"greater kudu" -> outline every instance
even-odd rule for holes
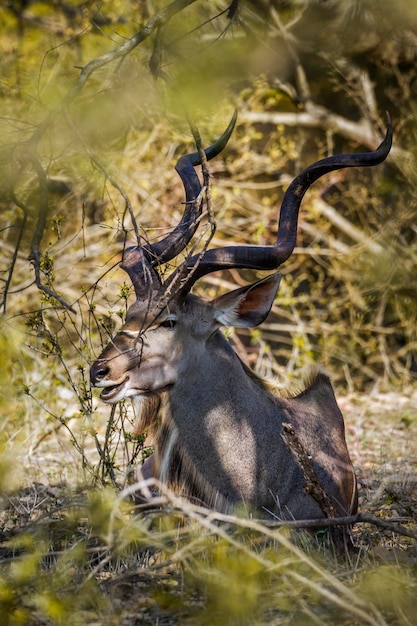
[[[391,147],[392,129],[389,123],[386,137],[374,152],[332,156],[314,163],[295,178],[285,193],[280,212],[277,241],[273,246],[234,246],[207,250],[186,258],[163,283],[157,269],[184,250],[194,234],[201,219],[204,202],[201,184],[193,166],[201,163],[199,153],[182,156],[176,166],[185,188],[185,209],[181,221],[162,241],[151,244],[144,241],[125,251],[121,267],[129,274],[137,298],[128,310],[125,324],[91,367],[91,385],[103,388],[100,399],[112,404],[130,396],[139,414],[138,430],[151,429],[156,451],[143,467],[143,475],[157,477],[177,492],[222,511],[230,511],[239,502],[260,514],[286,519],[321,518],[325,515],[314,499],[305,492],[302,472],[282,438],[283,423],[290,423],[312,463],[320,482],[337,514],[355,513],[357,505],[356,482],[345,439],[344,422],[328,377],[319,370],[304,383],[304,391],[292,397],[280,397],[268,383],[260,379],[243,364],[219,329],[223,326],[250,327],[262,324],[270,310],[280,282],[279,272],[209,301],[189,293],[196,279],[215,271],[233,268],[275,270],[292,254],[296,241],[298,214],[301,200],[311,184],[326,173],[343,168],[379,165],[387,156]],[[224,148],[234,127],[235,116],[222,137],[204,152],[210,160]]]

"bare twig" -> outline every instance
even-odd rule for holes
[[[164,485],[155,479],[151,478],[130,485],[121,491],[118,497],[122,500],[129,498],[139,491],[153,489],[161,495],[152,497],[149,501],[135,507],[138,512],[162,511],[181,513],[186,516],[193,512],[219,522],[223,522],[240,527],[251,527],[252,523],[258,525],[260,529],[276,529],[280,528],[299,529],[309,529],[338,526],[349,526],[360,523],[371,524],[397,534],[409,537],[417,540],[417,531],[389,519],[384,519],[368,513],[358,513],[354,515],[338,516],[325,518],[302,520],[248,519],[228,514],[224,514],[200,505],[195,505],[176,496]]]
[[[323,487],[312,464],[311,458],[307,453],[294,430],[293,426],[288,423],[283,423],[283,431],[281,435],[292,455],[300,467],[305,481],[304,491],[314,499],[327,518],[337,518],[337,512],[330,499]],[[337,525],[334,529],[332,526],[331,536],[335,546],[339,551],[345,551],[353,548],[353,544],[350,535],[350,527],[347,532],[343,525],[341,526]]]
[[[253,111],[246,110],[240,113],[241,122],[279,125],[297,128],[306,128],[319,129],[323,131],[336,133],[345,138],[373,150],[380,141],[380,137],[375,130],[372,121],[362,117],[359,121],[352,121],[335,113],[324,107],[310,101],[304,110],[299,112]],[[415,161],[410,152],[400,148],[394,143],[387,160],[402,171],[404,175],[410,176],[415,175]]]
[[[291,424],[287,423],[282,423],[283,431],[281,435],[288,448],[300,467],[302,471],[305,483],[304,491],[313,497],[326,517],[336,517],[337,513],[328,496],[322,486],[315,471],[310,458],[302,445]]]
[[[252,123],[259,123],[279,125],[300,128],[311,128],[316,129],[331,130],[337,133],[351,141],[357,142],[370,148],[374,149],[379,139],[369,121],[365,119],[355,122],[334,113],[324,107],[311,103],[308,109],[300,112],[246,111],[242,111],[240,115],[240,120]]]
[[[341,231],[347,235],[356,242],[361,244],[365,248],[375,255],[381,254],[384,252],[384,248],[379,244],[368,236],[342,215],[333,207],[320,197],[316,197],[314,201],[314,207],[329,221]]]
[[[61,304],[65,308],[75,314],[74,308],[69,304],[55,291],[43,283],[41,277],[41,258],[40,245],[46,225],[47,214],[48,210],[48,190],[46,176],[42,166],[35,152],[29,155],[38,178],[40,193],[40,204],[38,218],[32,238],[29,259],[33,264],[36,284],[39,290],[46,294],[48,297],[53,298]]]
[[[6,314],[7,308],[7,300],[12,279],[22,241],[28,217],[28,208],[15,197],[13,197],[14,203],[23,211],[23,218],[19,228],[19,232],[13,252],[9,267],[7,272],[7,276],[4,280],[4,286],[2,294],[2,299],[0,305],[4,314]]]

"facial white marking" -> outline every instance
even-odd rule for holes
[[[120,331],[120,334],[125,335],[129,337],[135,338],[138,337],[141,331],[135,331],[127,329],[124,329]]]

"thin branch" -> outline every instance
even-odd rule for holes
[[[298,112],[254,111],[241,111],[239,117],[242,122],[280,126],[286,126],[296,128],[306,128],[317,129],[327,132],[336,133],[350,141],[374,150],[380,141],[381,136],[377,134],[371,121],[363,118],[358,121],[353,121],[334,113],[327,108],[310,101],[304,111]],[[400,148],[394,144],[386,160],[401,170],[404,176],[415,176],[415,160],[409,151]]]
[[[316,197],[314,201],[314,206],[322,215],[342,232],[349,236],[354,241],[360,244],[374,255],[384,254],[384,248],[370,237],[364,233],[351,222],[344,217],[332,206],[320,197]]]
[[[311,128],[316,129],[331,130],[350,140],[374,149],[379,140],[371,125],[368,120],[363,119],[358,122],[354,122],[334,113],[322,106],[315,104],[310,104],[309,109],[301,112],[283,112],[241,111],[239,120],[254,123],[281,125],[299,128]]]
[[[20,227],[16,243],[13,252],[11,261],[8,269],[7,276],[4,280],[3,296],[0,305],[5,316],[7,309],[7,300],[9,291],[13,276],[14,270],[16,265],[17,259],[26,225],[28,214],[28,208],[15,197],[13,197],[13,202],[23,211],[23,218]]]
[[[294,38],[289,29],[284,27],[282,23],[278,11],[272,7],[271,11],[271,15],[278,29],[279,33],[287,48],[288,52],[294,63],[295,67],[295,74],[298,92],[297,96],[300,101],[306,103],[311,101],[311,93],[306,74],[294,45]]]
[[[40,245],[46,225],[48,206],[48,200],[49,196],[48,191],[46,176],[42,166],[36,154],[32,153],[30,157],[38,178],[40,193],[40,204],[38,218],[32,238],[29,260],[33,262],[36,284],[39,290],[46,294],[47,296],[56,300],[65,308],[75,314],[75,309],[69,304],[55,291],[44,284],[41,278],[41,258]]]
[[[282,423],[283,429],[281,436],[292,455],[300,467],[302,471],[305,483],[304,491],[313,497],[326,517],[336,517],[337,513],[327,494],[322,486],[314,469],[310,458],[306,452],[294,430],[293,426],[288,423]]]
[[[87,146],[78,130],[74,124],[68,110],[65,111],[67,120],[73,131],[93,165],[102,173],[105,178],[119,193],[122,197],[125,203],[125,209],[122,221],[123,228],[127,235],[127,232],[124,227],[124,216],[126,212],[128,212],[136,235],[137,246],[141,248],[141,238],[139,234],[139,230],[130,199],[121,185],[113,178],[105,167]]]
[[[245,518],[218,512],[200,505],[195,505],[176,496],[163,484],[156,479],[150,478],[130,485],[123,489],[118,496],[120,500],[129,498],[145,489],[155,489],[161,495],[153,497],[147,502],[135,507],[135,511],[148,513],[154,511],[160,514],[162,509],[167,513],[181,513],[185,516],[198,513],[216,522],[222,522],[240,527],[253,528],[255,524],[261,533],[269,529],[287,528],[292,529],[308,529],[338,526],[349,526],[360,523],[371,524],[397,534],[417,540],[417,531],[389,519],[384,519],[368,513],[358,513],[354,515],[302,520],[286,520]]]
[[[68,107],[85,85],[92,74],[103,67],[117,60],[125,57],[150,36],[154,31],[168,23],[174,16],[195,2],[197,0],[175,0],[154,15],[140,31],[131,38],[116,48],[91,61],[83,67],[80,75],[76,82],[58,107],[49,114],[36,130],[29,141],[29,143],[33,149],[47,129],[64,108]]]

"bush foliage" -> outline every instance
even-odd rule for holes
[[[281,198],[291,179],[311,162],[331,154],[374,150],[384,136],[387,110],[395,127],[392,155],[380,167],[337,171],[315,183],[302,204],[297,248],[284,268],[279,297],[267,322],[249,333],[230,331],[231,341],[244,359],[259,372],[296,382],[303,365],[323,362],[340,391],[400,390],[412,395],[416,380],[417,276],[415,71],[417,3],[399,1],[394,11],[386,0],[347,0],[343,2],[238,0],[212,3],[181,0],[171,2],[66,0],[54,3],[32,0],[6,3],[0,7],[1,110],[0,123],[1,296],[0,361],[2,536],[0,563],[0,620],[2,624],[185,623],[218,624],[413,623],[412,600],[416,582],[411,566],[412,542],[360,532],[361,552],[354,562],[339,563],[328,546],[307,538],[301,547],[283,532],[236,520],[225,527],[191,507],[184,509],[171,499],[165,512],[137,517],[116,493],[128,485],[129,467],[147,453],[143,439],[131,436],[133,416],[128,405],[105,410],[90,389],[88,367],[122,322],[133,292],[118,264],[124,246],[135,240],[135,227],[152,241],[180,221],[184,191],[173,167],[182,154],[195,150],[188,119],[192,117],[206,146],[221,134],[236,107],[239,114],[237,127],[225,151],[210,164],[212,204],[217,227],[211,246],[227,243],[274,243]],[[254,278],[252,272],[232,272],[203,280],[195,289],[208,297]],[[374,510],[402,499],[401,515],[410,518],[416,513],[413,483],[401,495],[385,486],[374,501]],[[370,544],[398,550],[395,562],[380,563],[363,555]],[[415,409],[392,416],[409,437],[415,431]]]

